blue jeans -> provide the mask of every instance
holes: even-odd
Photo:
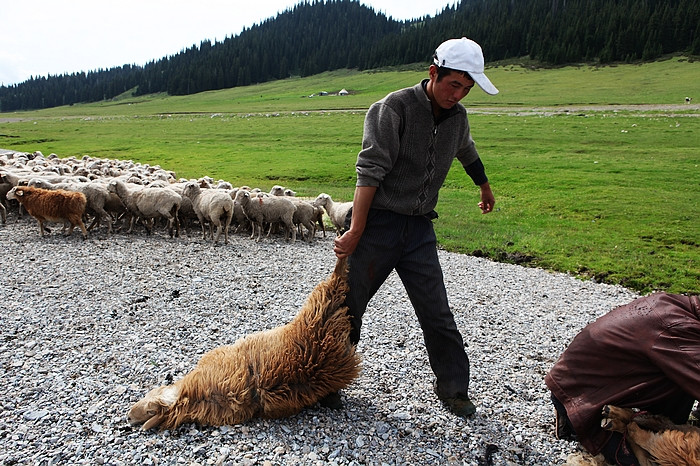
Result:
[[[441,268],[437,254],[436,239],[432,222],[427,216],[410,216],[379,209],[370,209],[366,227],[356,249],[349,259],[349,291],[346,299],[352,323],[351,342],[359,342],[362,317],[370,300],[394,269],[403,283],[422,329],[431,367],[437,378],[436,393],[441,398],[449,398],[462,394],[467,395],[469,380],[469,360],[464,348],[464,343],[449,306]]]

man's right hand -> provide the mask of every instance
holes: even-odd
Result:
[[[334,251],[337,257],[340,259],[350,256],[356,248],[363,233],[359,233],[354,232],[351,228],[342,235],[338,237],[334,240]]]

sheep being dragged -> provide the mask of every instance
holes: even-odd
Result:
[[[182,201],[182,197],[170,188],[142,187],[129,188],[122,180],[112,180],[108,185],[108,191],[117,194],[132,216],[128,233],[132,233],[135,217],[143,219],[148,234],[152,233],[153,222],[154,218],[166,218],[168,222],[168,230],[170,237],[179,236],[180,230],[178,214]]]
[[[316,206],[324,207],[330,219],[336,230],[336,234],[340,234],[344,229],[345,220],[348,213],[353,204],[353,201],[343,202],[334,202],[331,197],[331,196],[325,193],[321,193],[317,197],[314,202],[315,207]]]
[[[49,190],[25,186],[14,186],[7,194],[7,199],[17,200],[28,213],[38,221],[41,236],[45,236],[44,222],[70,222],[70,227],[67,236],[71,235],[75,226],[79,226],[85,239],[89,235],[82,220],[87,204],[86,196],[82,193],[62,190]]]
[[[202,228],[203,237],[206,241],[206,232],[205,223],[209,222],[210,235],[216,244],[224,230],[225,234],[225,244],[229,243],[229,230],[233,215],[234,207],[234,201],[226,191],[215,189],[201,189],[199,185],[195,182],[188,182],[183,189],[183,195],[191,200],[194,209]],[[217,228],[216,238],[214,238],[213,228],[214,224]]]
[[[220,426],[242,423],[255,417],[278,418],[293,415],[314,404],[327,395],[347,386],[359,375],[360,367],[359,357],[349,339],[350,323],[344,300],[348,289],[347,278],[347,259],[337,260],[334,271],[328,279],[316,286],[294,319],[284,326],[249,335],[230,346],[222,346],[206,353],[191,372],[171,385],[157,387],[146,394],[144,398],[133,405],[128,414],[128,420],[132,425],[143,424],[142,429],[147,430],[152,428],[173,429],[182,424],[193,422],[204,425]]]

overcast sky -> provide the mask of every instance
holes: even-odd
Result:
[[[151,60],[174,54],[203,40],[222,41],[228,36],[238,35],[244,27],[249,27],[299,4],[300,0],[47,0],[0,0],[0,22],[2,29],[0,36],[0,84],[11,85],[35,77],[109,68],[126,64],[144,65]],[[427,15],[433,16],[446,6],[455,4],[455,0],[359,0],[363,4],[398,20],[411,19]]]

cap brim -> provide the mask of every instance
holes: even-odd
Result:
[[[499,93],[499,91],[491,82],[486,76],[486,75],[482,73],[468,72],[472,78],[486,94],[495,95]]]

